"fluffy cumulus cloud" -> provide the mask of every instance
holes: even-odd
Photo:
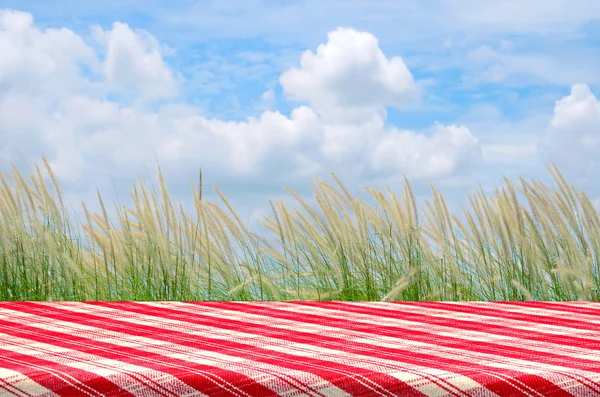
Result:
[[[134,31],[126,24],[115,22],[111,31],[104,31],[98,27],[94,29],[94,37],[106,47],[106,59],[103,65],[103,72],[108,82],[112,83],[114,88],[132,88],[140,91],[144,97],[157,98],[167,98],[175,96],[177,92],[174,78],[171,71],[163,61],[162,56],[174,53],[170,49],[161,47],[156,39],[145,31]]]
[[[481,152],[478,148],[478,142],[466,127],[462,126],[435,124],[432,137],[428,138],[410,131],[400,131],[396,129],[379,141],[370,156],[370,162],[376,170],[402,169],[417,178],[434,178],[442,175],[447,176],[459,170],[463,170],[481,161]]]
[[[48,156],[60,180],[74,183],[97,171],[99,163],[120,169],[133,166],[156,151],[162,163],[184,163],[198,157],[210,167],[241,175],[256,174],[268,158],[273,156],[301,167],[318,164],[325,172],[343,162],[361,162],[377,171],[385,170],[414,177],[439,177],[464,169],[477,157],[478,146],[466,127],[442,126],[432,138],[412,132],[399,133],[385,127],[385,106],[401,106],[415,100],[418,90],[409,70],[400,57],[386,58],[372,34],[349,29],[337,29],[329,34],[327,43],[302,55],[299,68],[292,68],[281,75],[281,84],[287,97],[306,101],[309,105],[296,107],[289,116],[268,109],[258,117],[236,122],[204,117],[198,107],[174,103],[160,106],[156,111],[143,105],[144,101],[176,96],[177,86],[174,74],[162,58],[172,50],[161,47],[157,39],[147,32],[134,30],[124,23],[114,23],[111,30],[93,29],[93,42],[88,43],[68,29],[39,29],[34,26],[32,15],[20,12],[2,11],[0,15],[0,43],[3,56],[0,62],[0,119],[1,155],[7,159],[14,159],[15,148],[34,158],[42,154]],[[135,88],[138,101],[128,105],[107,100],[107,94]]]
[[[302,141],[318,140],[319,126],[317,116],[310,108],[303,106],[293,110],[289,118],[278,112],[266,111],[258,118],[251,118],[244,122],[230,122],[198,116],[173,121],[175,133],[171,134],[167,139],[161,153],[168,155],[170,161],[198,156],[199,151],[208,159],[212,159],[213,163],[226,166],[239,174],[247,174],[253,171],[259,164],[274,148],[279,147],[283,149],[296,147]]]
[[[289,98],[306,101],[323,116],[345,117],[349,118],[353,115],[368,115],[389,105],[399,107],[417,100],[418,89],[408,68],[400,57],[386,58],[379,47],[376,37],[369,33],[346,28],[339,28],[328,34],[328,42],[318,46],[316,53],[308,50],[301,55],[301,68],[292,68],[281,75],[280,81],[285,93]]]
[[[196,177],[200,166],[209,174],[221,174],[221,180],[235,179],[236,184],[275,180],[287,186],[289,178],[303,179],[302,185],[308,185],[312,176],[326,177],[332,171],[358,190],[365,184],[357,178],[365,173],[400,180],[404,174],[411,179],[448,177],[472,170],[479,162],[480,147],[466,126],[458,125],[434,125],[428,132],[400,131],[386,125],[386,106],[401,107],[419,100],[418,85],[401,58],[384,56],[373,34],[347,29],[338,29],[330,33],[325,44],[303,54],[298,65],[282,73],[280,82],[286,97],[302,101],[288,115],[275,110],[265,110],[257,116],[235,121],[207,117],[201,107],[178,101],[182,76],[165,62],[165,56],[173,53],[148,32],[134,29],[124,23],[114,23],[108,31],[95,27],[86,39],[67,29],[39,29],[31,14],[12,11],[0,11],[0,159],[3,165],[23,159],[30,165],[45,156],[49,161],[67,198],[81,216],[80,201],[84,201],[91,210],[97,210],[95,192],[97,186],[104,196],[111,187],[110,175],[127,191],[156,158],[165,172],[165,181],[184,180],[179,197],[189,196],[189,181]],[[274,91],[266,91],[263,100],[274,104]],[[255,215],[269,208],[253,209]]]
[[[435,135],[430,137],[411,131],[399,133],[394,129],[385,129],[386,107],[391,106],[399,108],[419,100],[419,88],[408,69],[400,57],[387,58],[380,49],[376,37],[369,33],[346,28],[339,28],[328,34],[328,43],[318,46],[316,52],[306,51],[302,54],[299,68],[294,67],[283,73],[280,80],[283,89],[288,98],[305,101],[319,114],[322,123],[323,141],[320,152],[329,160],[349,159],[361,154],[365,163],[374,171],[402,173],[414,178],[430,177],[435,178],[466,170],[480,161],[480,150],[477,141],[464,126],[437,126]],[[452,149],[442,153],[446,149]]]
[[[37,94],[51,95],[58,100],[79,90],[85,85],[86,80],[79,73],[79,63],[92,68],[97,68],[98,64],[95,54],[84,42],[82,38],[67,29],[48,29],[43,32],[33,27],[33,18],[31,14],[11,11],[0,11],[0,83],[0,92],[3,98],[7,97],[6,93],[35,96]]]
[[[539,144],[540,153],[544,160],[556,162],[558,166],[572,174],[584,178],[597,176],[600,169],[598,154],[600,150],[600,102],[586,84],[574,84],[569,95],[556,102],[554,113],[547,130]]]

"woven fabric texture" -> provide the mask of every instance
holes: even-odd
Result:
[[[0,302],[0,396],[296,396],[600,396],[600,303],[590,302]]]

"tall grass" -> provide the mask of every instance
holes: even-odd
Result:
[[[64,301],[117,300],[150,301],[160,300],[191,301],[218,300],[328,300],[369,301],[382,300],[439,301],[544,301],[599,300],[600,218],[587,197],[568,184],[555,166],[548,168],[559,188],[552,190],[539,181],[520,179],[521,187],[505,179],[505,185],[490,198],[480,191],[469,197],[470,210],[464,209],[465,223],[449,213],[445,200],[432,186],[433,198],[420,215],[407,179],[401,196],[365,188],[377,200],[375,208],[352,196],[340,180],[332,174],[338,188],[316,179],[315,196],[319,209],[311,208],[298,194],[286,188],[306,211],[292,210],[280,202],[270,202],[273,218],[265,217],[263,225],[277,236],[275,247],[263,237],[249,231],[220,190],[214,187],[228,211],[203,199],[201,170],[198,188],[192,184],[195,214],[187,214],[181,205],[172,205],[159,167],[160,195],[147,191],[141,183],[132,190],[133,208],[116,207],[120,226],[112,225],[99,191],[100,214],[90,213],[82,202],[86,222],[83,226],[88,242],[84,248],[80,235],[75,239],[64,210],[63,195],[47,161],[42,158],[57,197],[53,198],[38,165],[29,185],[13,164],[13,174],[0,174],[0,300]],[[517,200],[517,191],[525,198],[525,205]]]

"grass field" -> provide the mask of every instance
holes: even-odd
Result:
[[[405,180],[402,197],[367,188],[378,204],[375,208],[352,196],[333,173],[337,187],[318,181],[315,196],[320,209],[311,208],[294,191],[288,190],[306,211],[290,210],[282,202],[270,203],[273,217],[266,217],[262,225],[278,236],[276,246],[246,228],[223,194],[215,187],[225,207],[202,200],[202,171],[197,188],[192,182],[196,213],[188,214],[171,202],[159,167],[160,194],[147,192],[141,183],[132,190],[134,208],[117,208],[120,225],[111,224],[99,191],[102,214],[90,213],[82,202],[87,219],[83,226],[88,244],[84,247],[65,215],[63,196],[45,157],[43,163],[51,177],[55,198],[37,166],[28,183],[13,164],[13,173],[0,175],[0,301],[177,301],[234,300],[445,301],[548,301],[599,300],[600,218],[584,192],[576,192],[554,165],[548,169],[557,185],[553,190],[538,181],[520,180],[520,185],[509,181],[490,198],[481,191],[470,197],[464,223],[449,213],[443,197],[433,189],[433,199],[421,213],[417,210],[409,181]],[[233,254],[236,245],[244,255]],[[517,191],[526,199],[518,202]]]

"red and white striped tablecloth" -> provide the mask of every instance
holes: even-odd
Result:
[[[600,396],[600,303],[586,302],[150,302],[0,302],[0,396],[11,396],[403,396]]]

